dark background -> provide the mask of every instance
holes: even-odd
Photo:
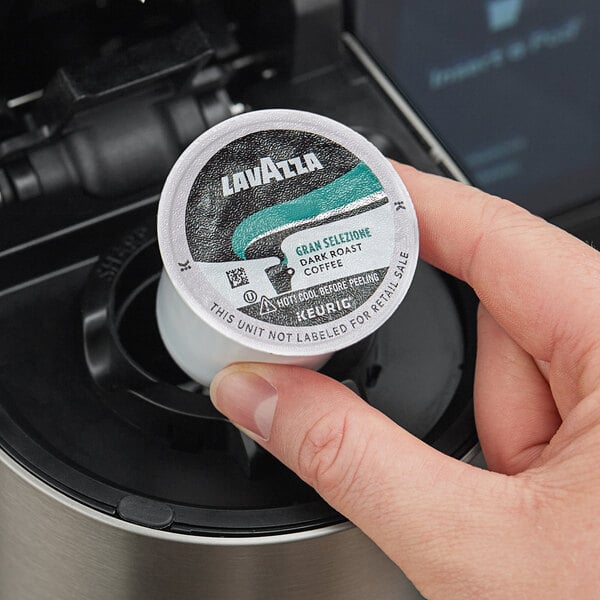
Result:
[[[385,0],[352,0],[353,21],[356,34],[442,141],[470,179],[477,185],[489,191],[509,198],[546,217],[556,215],[593,197],[600,188],[600,80],[593,69],[600,59],[600,4],[584,0],[507,0],[502,7],[502,0],[455,0],[448,2],[441,0],[389,2]],[[504,26],[489,16],[494,9],[510,18],[511,10],[514,23],[505,22]]]

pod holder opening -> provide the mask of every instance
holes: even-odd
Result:
[[[205,390],[186,376],[170,357],[159,334],[155,314],[156,291],[162,267],[157,241],[150,223],[131,232],[100,258],[88,281],[83,302],[84,343],[87,366],[95,382],[105,393],[104,400],[114,412],[132,425],[153,436],[158,436],[174,448],[196,452],[206,449],[224,451],[233,456],[249,477],[260,473],[262,463],[272,460],[261,448],[242,434],[214,408]],[[370,338],[335,355],[324,368],[323,372],[345,383],[360,393],[364,388],[360,369],[374,344],[374,339]]]

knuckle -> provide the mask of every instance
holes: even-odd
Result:
[[[308,429],[301,442],[298,453],[298,474],[325,498],[334,503],[344,499],[356,482],[364,454],[364,450],[367,446],[361,439],[359,422],[348,412],[342,415],[333,411],[322,416]]]

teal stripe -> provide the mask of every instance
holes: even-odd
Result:
[[[285,203],[272,206],[259,211],[242,221],[235,230],[232,237],[232,248],[236,255],[242,259],[246,258],[245,251],[253,240],[279,228],[310,220],[322,214],[345,206],[383,189],[379,181],[367,165],[361,162],[352,170],[330,183],[318,189]]]

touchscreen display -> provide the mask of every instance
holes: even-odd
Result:
[[[511,199],[544,216],[552,216],[600,195],[600,4],[596,0],[382,0],[353,0],[350,4],[354,33],[445,146],[473,183],[491,192]]]

